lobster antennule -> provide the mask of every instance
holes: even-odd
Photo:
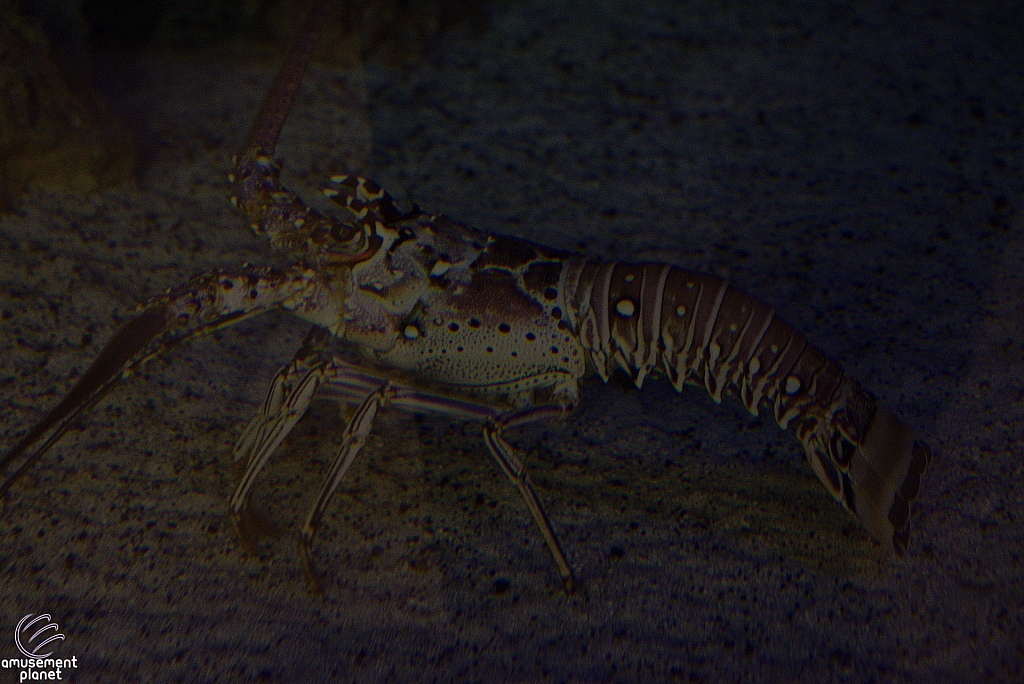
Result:
[[[648,374],[662,369],[679,392],[685,383],[703,386],[717,403],[724,394],[736,396],[754,416],[769,405],[777,423],[785,430],[793,423],[813,470],[832,495],[880,541],[901,556],[909,542],[909,508],[919,489],[921,477],[932,457],[929,449],[909,428],[800,333],[778,317],[770,306],[735,288],[721,278],[655,263],[590,262],[584,266],[568,300],[575,304],[581,342],[599,376],[606,380],[616,365],[630,374],[639,389]]]

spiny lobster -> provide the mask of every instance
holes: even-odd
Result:
[[[328,12],[331,0],[320,0],[275,81],[230,179],[238,193],[230,199],[251,221],[253,230],[296,259],[294,266],[279,269],[244,266],[236,272],[211,271],[141,306],[140,313],[115,335],[67,396],[0,460],[3,469],[49,432],[49,436],[0,487],[0,496],[61,437],[75,419],[150,360],[183,341],[278,307],[316,324],[292,362],[279,372],[258,412],[241,434],[233,458],[246,460],[245,471],[229,503],[233,514],[242,515],[256,476],[307,409],[317,389],[324,385],[357,408],[344,432],[342,444],[302,528],[300,548],[308,576],[316,584],[308,549],[326,507],[370,433],[377,412],[387,406],[481,421],[487,449],[524,498],[556,562],[563,583],[570,588],[574,577],[521,460],[503,436],[511,428],[568,414],[579,402],[581,380],[592,371],[607,381],[617,366],[640,388],[649,376],[664,374],[679,392],[686,383],[704,386],[715,401],[734,395],[755,415],[766,405],[784,430],[792,423],[813,469],[832,495],[883,544],[902,555],[909,540],[909,510],[932,454],[899,418],[763,303],[714,276],[686,271],[668,264],[604,262],[515,238],[476,231],[439,214],[399,210],[389,195],[369,179],[335,175],[324,193],[352,214],[348,222],[323,215],[281,186],[273,151]],[[358,363],[335,351],[335,342],[362,353]]]

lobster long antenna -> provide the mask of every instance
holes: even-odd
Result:
[[[330,12],[332,0],[319,0],[310,11],[288,56],[279,71],[272,86],[261,107],[260,113],[253,125],[246,145],[242,154],[260,153],[272,155],[282,128],[292,106],[303,76],[314,51],[320,33]]]

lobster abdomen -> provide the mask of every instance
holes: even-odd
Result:
[[[691,272],[666,264],[585,261],[569,266],[565,300],[571,304],[582,344],[598,374],[606,381],[616,365],[628,373],[639,388],[649,373],[663,371],[679,392],[686,383],[704,386],[717,402],[724,394],[736,396],[754,416],[766,405],[784,430],[792,423],[814,471],[833,496],[877,538],[901,556],[909,541],[909,506],[918,493],[921,476],[932,458],[929,448],[898,418],[790,325],[775,316],[773,308],[712,275]]]

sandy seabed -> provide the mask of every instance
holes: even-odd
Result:
[[[1024,46],[1021,9],[861,4],[855,8],[729,3],[521,3],[494,5],[485,33],[450,32],[413,68],[311,69],[279,148],[288,184],[311,197],[330,174],[345,170],[371,175],[396,197],[482,228],[606,258],[665,261],[718,274],[769,303],[926,437],[938,453],[914,510],[912,548],[901,562],[888,557],[816,482],[794,438],[732,403],[717,405],[695,388],[678,395],[666,384],[586,383],[581,409],[562,424],[529,428],[514,436],[580,582],[568,597],[523,503],[490,459],[474,424],[388,412],[329,510],[314,550],[325,594],[307,594],[293,541],[344,428],[336,404],[319,401],[262,475],[252,502],[281,532],[246,549],[226,510],[237,476],[230,450],[275,373],[293,354],[309,325],[281,314],[266,315],[172,352],[97,406],[11,491],[0,527],[0,629],[12,629],[26,613],[50,613],[66,636],[54,657],[78,658],[72,681],[553,681],[1021,681],[1024,653],[1021,478],[1024,474],[1024,217]],[[181,54],[146,56],[114,67],[115,104],[137,133],[140,153],[137,188],[87,195],[34,191],[0,221],[0,419],[6,448],[63,395],[135,305],[203,271],[249,263],[280,264],[228,204],[226,175],[273,74],[273,65]]]

